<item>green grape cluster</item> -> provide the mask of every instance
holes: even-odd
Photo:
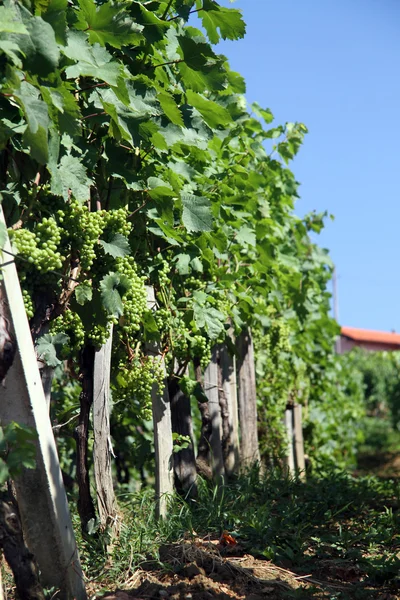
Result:
[[[200,279],[199,278],[192,275],[193,276],[185,277],[184,283],[185,287],[189,290],[202,290],[206,288],[207,282]]]
[[[165,334],[165,333],[169,332],[172,326],[173,318],[171,311],[165,308],[158,308],[154,313],[154,318],[156,322],[157,327],[161,334]]]
[[[200,360],[200,365],[202,369],[206,368],[210,362],[211,358],[211,342],[201,335],[194,335],[191,339],[191,356],[196,357]]]
[[[87,338],[97,349],[104,345],[109,337],[110,333],[110,326],[108,322],[106,325],[102,325],[95,323],[88,333]]]
[[[165,382],[165,375],[159,357],[155,357],[139,355],[128,364],[122,360],[118,363],[116,376],[113,380],[113,398],[121,401],[128,402],[135,407],[137,414],[141,416],[146,420],[151,418],[152,390],[154,384],[158,386],[159,393],[162,393]]]
[[[127,277],[130,282],[130,287],[123,297],[124,314],[120,321],[123,330],[128,337],[134,337],[139,330],[142,322],[143,315],[147,308],[147,298],[146,289],[144,283],[144,278],[138,275],[136,263],[133,257],[125,256],[126,257],[116,259],[116,270]]]
[[[130,222],[127,220],[128,212],[127,208],[119,208],[119,209],[108,211],[103,210],[98,212],[97,214],[101,215],[104,225],[104,233],[119,233],[125,237],[129,236],[132,227]]]
[[[31,297],[29,293],[26,289],[22,289],[22,292],[24,304],[26,312],[28,319],[32,318],[34,315],[34,305]]]
[[[159,283],[161,287],[166,287],[170,282],[170,273],[171,269],[169,264],[167,261],[163,260],[161,263],[161,267],[158,271],[158,275]]]
[[[86,271],[90,269],[96,257],[95,247],[99,239],[103,232],[105,225],[104,211],[90,212],[86,205],[74,201],[70,203],[66,212],[59,210],[57,214],[59,223],[62,223],[65,230],[68,234],[68,240],[72,248],[78,251],[82,270]]]
[[[69,336],[71,353],[79,351],[83,347],[85,340],[85,332],[83,324],[78,314],[67,308],[60,316],[51,323],[50,330],[51,333],[65,333]]]
[[[61,269],[64,259],[57,250],[61,239],[61,232],[56,222],[53,218],[44,218],[41,222],[37,224],[35,232],[22,228],[10,232],[13,243],[17,249],[19,254],[27,260],[36,270],[44,273]]]

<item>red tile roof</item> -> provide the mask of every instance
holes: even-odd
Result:
[[[341,327],[341,334],[353,340],[361,342],[380,343],[396,345],[400,345],[400,334],[396,333],[361,329],[350,327]]]

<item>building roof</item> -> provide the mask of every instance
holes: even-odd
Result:
[[[341,327],[341,335],[356,341],[361,342],[379,343],[395,345],[400,345],[400,333],[387,332],[372,330],[361,329],[350,327]]]

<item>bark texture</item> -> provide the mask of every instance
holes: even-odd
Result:
[[[109,527],[115,536],[119,530],[118,509],[114,491],[112,473],[112,453],[110,423],[110,382],[112,339],[113,328],[111,327],[109,338],[103,346],[95,352],[93,376],[93,420],[94,440],[93,457],[97,496],[97,502],[101,528],[105,529]]]
[[[237,340],[237,345],[239,357],[238,362],[239,407],[240,429],[241,438],[240,443],[241,467],[248,468],[260,461],[257,425],[257,409],[256,386],[254,354],[253,344],[250,330],[246,327],[241,333]]]
[[[18,595],[21,600],[46,600],[38,576],[38,570],[33,556],[24,543],[20,520],[16,508],[3,500],[0,500],[0,546],[4,553],[5,558],[13,573]]]

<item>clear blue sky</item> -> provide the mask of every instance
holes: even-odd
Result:
[[[338,279],[339,317],[342,325],[375,329],[400,331],[400,0],[238,0],[232,4],[223,0],[222,4],[242,9],[248,32],[244,40],[222,42],[217,49],[228,57],[232,68],[244,75],[247,83],[247,98],[271,109],[279,123],[290,121],[302,121],[310,128],[303,147],[291,167],[301,185],[296,212],[300,215],[313,209],[320,211],[327,210],[336,216],[319,238],[319,243],[328,248],[337,267]]]

